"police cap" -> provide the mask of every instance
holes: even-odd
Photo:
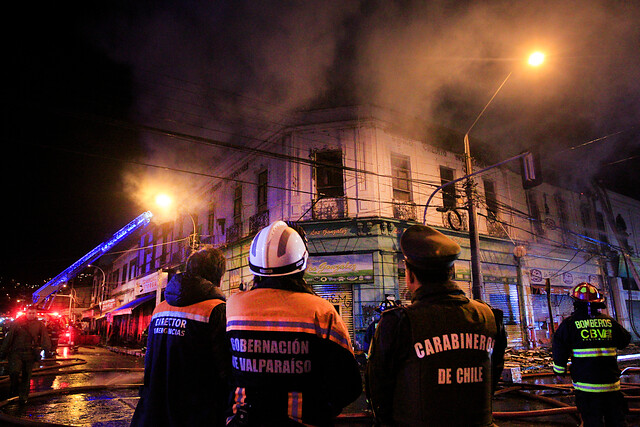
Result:
[[[461,248],[457,243],[442,233],[430,227],[423,225],[414,225],[405,230],[400,240],[400,246],[406,262],[414,267],[421,269],[438,269],[451,267],[460,254]]]

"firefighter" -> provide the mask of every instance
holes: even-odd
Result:
[[[460,254],[460,246],[448,237],[434,229],[423,225],[413,225],[404,232],[399,242],[406,264],[405,280],[412,295],[412,305],[384,311],[371,345],[365,383],[367,395],[378,425],[411,426],[492,426],[492,392],[502,372],[506,339],[500,310],[493,311],[487,304],[467,298],[462,290],[451,280],[454,262]]]
[[[221,251],[208,245],[189,256],[186,265],[186,272],[173,275],[165,290],[166,299],[155,307],[149,327],[143,385],[140,390],[140,397],[130,426],[223,426],[225,422],[225,412],[229,397],[230,355],[225,333],[226,322],[225,311],[225,298],[219,288],[221,279],[226,269],[226,260]]]
[[[19,317],[12,324],[0,348],[0,361],[8,356],[8,368],[10,379],[10,392],[11,396],[18,395],[20,404],[25,404],[28,398],[32,373],[35,362],[40,360],[42,350],[47,354],[51,347],[51,341],[44,322],[37,319],[37,308],[33,306],[28,306],[25,311],[25,315]]]
[[[282,221],[276,221],[260,231],[252,241],[249,256],[249,266],[254,275],[253,289],[232,295],[227,302],[227,332],[230,339],[232,359],[233,397],[229,426],[272,426],[331,425],[333,418],[339,414],[346,405],[358,398],[362,390],[361,379],[346,326],[332,304],[317,295],[303,279],[308,257],[303,231],[294,229]]]
[[[605,308],[605,300],[596,287],[589,283],[581,283],[573,288],[570,295],[574,302],[574,312],[561,323],[553,337],[553,369],[556,374],[564,376],[567,372],[567,361],[571,358],[570,372],[575,392],[575,401],[585,427],[596,426],[624,426],[627,407],[620,389],[620,371],[617,364],[617,349],[623,349],[630,343],[631,334],[612,318],[599,312],[599,308]]]
[[[364,340],[364,351],[368,353],[370,346],[371,341],[373,338],[375,331],[380,320],[381,313],[389,309],[394,308],[399,306],[399,303],[395,299],[391,299],[389,295],[387,295],[384,301],[383,300],[375,310],[377,314],[369,325],[365,333]]]

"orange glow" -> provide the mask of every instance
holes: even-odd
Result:
[[[528,61],[529,65],[534,66],[539,66],[544,62],[545,58],[545,57],[544,53],[538,51],[533,53],[529,56]]]

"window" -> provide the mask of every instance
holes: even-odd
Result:
[[[121,284],[123,284],[127,282],[127,264],[124,264],[122,268]]]
[[[136,269],[137,265],[136,260],[132,260],[129,264],[129,280],[130,280],[134,279],[137,274]]]
[[[234,191],[233,208],[233,220],[234,224],[240,224],[242,221],[242,186],[237,186]]]
[[[109,282],[109,288],[110,290],[115,289],[118,285],[119,287],[119,279],[120,277],[119,270],[116,270],[112,272]]]
[[[393,199],[397,201],[408,202],[412,201],[411,188],[411,175],[409,158],[405,156],[391,155],[392,177]]]
[[[490,180],[484,180],[483,183],[484,183],[485,199],[487,210],[487,218],[491,220],[496,220],[498,217],[498,205],[496,191],[494,182]]]
[[[595,216],[597,229],[598,229],[598,238],[601,242],[601,249],[604,250],[608,249],[608,245],[609,241],[607,236],[605,224],[604,217],[602,212],[596,212]]]
[[[585,235],[589,235],[589,231],[591,227],[591,212],[590,205],[587,203],[583,203],[581,204],[580,205],[580,212],[581,222],[584,229],[584,233]]]
[[[215,209],[214,205],[210,205],[209,207],[209,211],[207,219],[208,234],[211,236],[215,235]]]
[[[443,207],[447,209],[454,209],[456,206],[456,196],[455,185],[449,185],[441,190],[443,199]],[[440,171],[441,185],[444,185],[454,179],[454,170],[448,167],[440,166]]]
[[[529,212],[531,217],[530,219],[532,223],[535,232],[540,235],[544,235],[544,230],[542,226],[542,222],[540,212],[535,193],[531,191],[527,190],[526,193],[526,197],[529,208]]]
[[[315,160],[317,163],[315,167],[316,188],[318,197],[330,197],[328,198],[344,197],[342,158],[342,150],[320,151],[315,154]]]
[[[145,274],[150,271],[151,271],[153,258],[152,237],[151,233],[148,234],[142,237],[142,247],[141,256],[142,258],[140,264],[141,270],[141,274]]]
[[[258,177],[257,194],[257,204],[258,214],[267,210],[267,188],[268,174],[266,170],[259,173],[257,179]]]

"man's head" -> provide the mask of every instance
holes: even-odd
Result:
[[[414,292],[421,284],[446,282],[450,277],[454,262],[459,256],[461,249],[459,245],[451,239],[433,228],[422,225],[413,225],[404,232],[400,240],[400,247],[405,259],[407,270],[406,278],[409,289]]]
[[[37,311],[36,307],[32,306],[28,306],[25,313],[26,315],[26,319],[29,320],[33,320],[37,318]]]
[[[186,272],[191,275],[203,277],[211,282],[215,286],[219,286],[222,277],[226,270],[226,260],[223,253],[220,250],[208,245],[191,254],[188,259],[186,265]]]
[[[597,314],[597,309],[606,308],[605,302],[605,298],[594,285],[584,282],[575,286],[571,291],[570,295],[574,302],[574,308],[577,310],[587,310],[591,314]]]
[[[303,272],[307,267],[308,252],[303,236],[297,231],[282,221],[277,221],[262,229],[255,237],[251,245],[249,257],[249,266],[252,272],[258,276],[288,276]]]

